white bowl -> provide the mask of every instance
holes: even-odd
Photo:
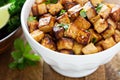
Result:
[[[22,28],[26,38],[29,43],[33,49],[36,53],[41,55],[45,62],[51,66],[55,71],[65,76],[72,77],[82,77],[90,74],[94,72],[99,66],[104,64],[110,61],[116,54],[117,53],[120,51],[120,43],[119,43],[112,47],[106,50],[95,54],[87,55],[72,55],[62,54],[58,52],[53,51],[47,48],[46,48],[34,40],[30,35],[28,31],[27,20],[28,17],[31,9],[32,3],[33,5],[35,0],[26,0],[26,1],[24,5],[22,10],[21,17]]]

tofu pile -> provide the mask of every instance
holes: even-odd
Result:
[[[31,9],[31,11],[29,17],[36,17],[36,19],[28,21],[28,25],[29,31],[32,37],[38,42],[42,45],[52,50],[57,51],[64,54],[83,55],[94,54],[101,51],[105,50],[113,46],[117,43],[120,42],[120,6],[115,4],[112,4],[104,3],[103,0],[58,0],[58,2],[53,4],[54,3],[45,4],[46,0],[36,0]],[[81,16],[83,10],[85,16]]]

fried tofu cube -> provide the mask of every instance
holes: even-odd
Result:
[[[94,28],[98,33],[102,33],[104,31],[108,28],[108,22],[107,21],[103,19],[100,19],[94,23]]]
[[[52,37],[49,35],[44,35],[46,36],[42,39],[41,44],[42,45],[45,47],[55,51],[56,50],[56,46],[53,40],[52,41]]]
[[[35,3],[38,4],[45,2],[47,0],[35,0]]]
[[[70,54],[68,55],[73,54],[75,53],[71,50],[67,50],[63,49],[65,50],[60,50],[61,53],[66,54]]]
[[[92,24],[93,22],[93,24],[101,18],[101,17],[102,16],[98,15],[94,17],[90,19],[89,19]]]
[[[32,20],[34,21],[29,21],[27,22],[29,27],[29,31],[30,33],[39,28],[38,27],[39,22],[36,20]]]
[[[84,18],[80,16],[74,21],[74,24],[80,29],[85,29],[86,30],[90,28],[91,24]]]
[[[108,28],[102,33],[102,35],[104,38],[105,39],[111,37],[115,32],[115,30],[113,26],[109,24]]]
[[[42,4],[38,4],[38,11],[39,15],[43,15],[43,14],[47,13],[47,7],[45,3],[40,3]]]
[[[48,11],[53,15],[56,15],[62,8],[63,10],[63,7],[61,3],[59,2],[56,4],[48,4],[47,7]]]
[[[72,50],[73,46],[73,44],[74,44],[72,39],[66,38],[62,38],[57,42],[57,46],[58,50],[66,49],[71,50]]]
[[[110,18],[107,19],[109,25],[110,24],[115,30],[117,27],[117,26],[115,22]]]
[[[53,27],[53,31],[55,35],[56,39],[61,39],[64,35],[64,31],[65,31],[63,27],[59,27],[55,26]]]
[[[66,2],[62,5],[64,5],[65,10],[68,10],[77,4],[73,2]]]
[[[117,24],[117,28],[120,32],[120,22],[118,22]]]
[[[33,4],[32,8],[32,12],[34,16],[38,16],[38,5],[37,4]]]
[[[91,8],[86,11],[87,17],[89,20],[95,17],[97,14],[94,8],[93,7]]]
[[[96,47],[98,50],[98,52],[104,51],[103,50],[102,46],[98,45]]]
[[[85,55],[97,53],[98,51],[97,47],[92,43],[89,44],[84,47],[83,47],[82,51]]]
[[[68,15],[70,16],[71,20],[75,20],[79,15],[79,12],[82,8],[80,4],[74,6],[68,10]]]
[[[74,53],[74,54],[78,55],[82,54],[82,51],[83,45],[80,44],[75,41],[73,47],[73,49],[72,49]]]
[[[38,42],[39,42],[43,39],[45,34],[41,31],[39,29],[37,30],[36,30],[29,34],[37,41]]]
[[[101,18],[107,19],[108,18],[110,14],[112,9],[107,6],[108,5],[103,4],[103,5],[99,13],[97,13],[101,16],[103,17]]]
[[[89,1],[90,0],[72,0],[78,3],[82,6],[84,6],[85,3]]]
[[[70,27],[65,31],[64,36],[69,37],[75,39],[76,38],[78,33],[79,33],[79,30],[77,26],[72,23],[68,26]]]
[[[118,8],[113,8],[111,14],[110,15],[115,22],[119,22],[120,20],[120,7],[116,7]]]
[[[90,0],[91,2],[95,7],[99,4],[103,2],[103,0]]]
[[[104,50],[105,50],[115,45],[116,43],[112,37],[108,37],[110,38],[105,39],[102,44],[101,44]]]
[[[94,31],[94,29],[89,29],[89,30],[91,34],[91,40],[90,38],[91,42],[95,43],[101,40],[102,38],[102,36]]]
[[[68,14],[66,13],[57,18],[57,20],[59,23],[66,24],[70,24],[70,20]]]
[[[115,30],[115,34],[113,36],[114,39],[117,43],[120,42],[120,31],[119,30]]]
[[[79,43],[83,45],[87,45],[90,41],[90,36],[91,36],[90,32],[86,31],[88,30],[83,30],[81,28],[77,34],[77,36],[75,40]]]
[[[43,31],[44,32],[51,32],[55,23],[55,18],[52,16],[48,14],[46,14],[42,16],[39,20],[39,30]]]

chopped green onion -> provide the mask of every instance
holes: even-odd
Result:
[[[99,5],[95,8],[97,12],[98,13],[99,13],[103,6],[102,2],[101,4],[97,4]]]
[[[66,10],[61,9],[63,10],[60,11],[60,15],[64,15],[62,14],[66,13]]]
[[[85,10],[81,10],[80,12],[80,16],[85,17],[87,17],[86,11]]]

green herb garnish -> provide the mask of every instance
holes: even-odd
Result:
[[[87,17],[86,11],[85,10],[81,10],[80,12],[80,16],[85,17]]]
[[[11,54],[11,55],[14,61],[13,62],[9,64],[9,68],[14,69],[24,69],[25,67],[35,65],[40,59],[41,58],[37,55],[31,53],[31,48],[29,44],[27,42],[26,45],[22,39],[16,39],[14,43],[15,52],[14,50]]]
[[[28,18],[28,22],[29,20],[30,22],[36,20],[36,17],[31,16]]]
[[[60,14],[60,16],[66,13],[66,12],[67,11],[62,9],[60,12],[59,16]]]
[[[99,5],[94,9],[98,12],[96,13],[99,13],[103,6],[102,2],[101,4],[97,4]]]
[[[96,37],[95,39],[94,37],[92,40],[92,44],[93,42],[95,44],[97,41]]]
[[[68,24],[58,24],[57,27],[63,27],[66,31],[69,27],[69,25]]]
[[[44,3],[49,4],[55,4],[59,1],[57,0],[46,0],[46,2]]]

